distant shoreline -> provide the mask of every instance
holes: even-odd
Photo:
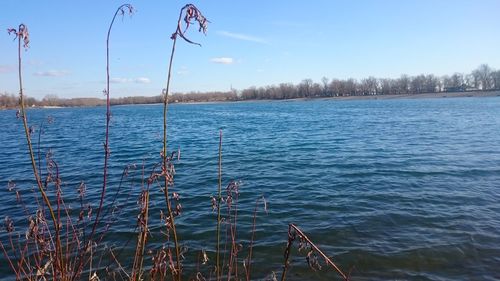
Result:
[[[202,104],[225,103],[230,103],[237,102],[235,103],[256,102],[282,102],[303,101],[326,100],[348,101],[351,100],[378,100],[401,99],[423,99],[446,98],[482,97],[495,97],[500,96],[500,91],[472,91],[468,92],[446,92],[434,93],[412,94],[390,95],[375,95],[353,96],[322,97],[304,98],[282,99],[254,99],[248,100],[226,101],[214,101],[192,102],[171,102],[168,104]]]
[[[238,100],[203,101],[197,102],[196,101],[190,102],[170,102],[170,104],[203,104],[222,103],[245,102],[266,102],[277,101],[281,102],[300,101],[325,100],[347,101],[354,100],[378,100],[401,99],[423,99],[446,98],[482,97],[493,97],[500,96],[500,91],[468,91],[466,92],[444,92],[434,93],[412,94],[390,95],[372,95],[325,97],[302,98],[286,99],[260,99]],[[104,106],[105,104],[100,105],[55,106],[30,106],[27,108],[48,109],[66,108],[79,107],[87,107]],[[146,105],[160,104],[162,103],[131,103],[127,104],[111,105],[114,106]],[[16,109],[18,107],[6,107],[0,106],[0,110]]]
[[[439,98],[450,98],[473,97],[493,97],[500,96],[500,91],[471,91],[469,92],[447,92],[431,93],[413,94],[391,95],[382,95],[360,96],[333,97],[331,99],[348,100],[358,100],[368,99],[372,100],[383,99],[416,99]]]

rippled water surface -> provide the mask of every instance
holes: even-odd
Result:
[[[219,128],[223,130],[223,177],[226,184],[232,179],[241,180],[239,214],[242,243],[246,245],[256,199],[264,195],[268,203],[268,214],[259,208],[255,252],[255,279],[263,278],[273,271],[280,272],[287,235],[287,224],[293,221],[345,269],[352,268],[353,280],[499,280],[500,273],[500,98],[457,98],[408,100],[258,102],[172,105],[169,109],[169,150],[180,148],[182,157],[176,168],[176,191],[180,193],[184,211],[177,221],[181,240],[193,252],[202,248],[210,250],[214,247],[215,217],[211,210],[210,196],[217,192],[217,155]],[[52,115],[54,122],[46,125],[40,141],[42,154],[51,148],[60,167],[63,187],[69,195],[83,179],[87,184],[89,199],[95,199],[101,184],[104,120],[105,108],[37,109],[29,110],[29,119],[38,131],[42,121]],[[122,170],[127,164],[136,164],[137,169],[130,177],[140,178],[142,162],[149,172],[153,163],[160,160],[162,117],[162,107],[158,105],[112,107],[110,193],[116,191]],[[7,192],[7,181],[12,180],[28,193],[33,183],[20,120],[16,120],[15,110],[0,111],[0,215],[11,215],[16,205],[15,195]],[[114,241],[127,241],[133,234],[137,212],[136,197],[140,184],[138,180],[120,191],[119,200],[127,203],[109,236]],[[303,256],[294,255],[289,279],[300,280],[329,280],[335,275],[331,272],[309,272]],[[156,217],[165,202],[159,197],[152,197],[152,212]],[[1,273],[8,274],[7,264],[1,259]]]

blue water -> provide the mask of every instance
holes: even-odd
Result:
[[[295,223],[347,272],[351,267],[353,280],[500,280],[500,98],[488,98],[418,99],[339,101],[331,100],[202,104],[176,104],[169,107],[169,150],[181,149],[181,159],[176,166],[175,189],[180,195],[184,211],[177,221],[182,242],[192,254],[203,248],[210,252],[214,249],[215,215],[211,209],[210,196],[216,194],[219,129],[223,132],[223,181],[225,185],[232,179],[241,180],[238,220],[242,244],[247,246],[255,201],[263,194],[267,200],[268,214],[259,206],[253,278],[258,279],[281,270],[289,222]],[[71,195],[83,179],[87,184],[89,201],[95,200],[101,185],[104,121],[105,107],[90,108],[34,109],[29,111],[29,122],[37,127],[33,138],[36,145],[40,123],[50,115],[54,121],[51,125],[45,122],[40,147],[43,154],[50,148],[60,168],[64,191]],[[135,164],[137,168],[119,194],[122,212],[107,237],[119,244],[133,237],[137,208],[136,203],[143,163],[148,174],[154,162],[160,160],[162,117],[162,107],[158,105],[112,106],[110,181],[109,195],[116,191],[122,170],[126,165]],[[15,110],[0,111],[0,216],[16,216],[14,195],[6,190],[8,180],[12,180],[27,194],[34,183],[20,120],[15,118]],[[329,280],[335,275],[330,271],[310,272],[303,256],[293,251],[290,280]],[[159,217],[159,210],[164,208],[163,198],[152,194],[152,217]],[[0,272],[5,275],[9,271],[3,258]],[[151,246],[161,245],[155,237]]]

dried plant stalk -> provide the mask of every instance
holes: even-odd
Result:
[[[142,191],[141,196],[139,200],[140,208],[140,213],[138,217],[139,230],[138,239],[134,260],[132,276],[132,280],[141,280],[142,276],[144,256],[144,251],[146,246],[148,233],[149,203],[149,185],[148,189]]]
[[[310,255],[313,251],[321,256],[324,260],[326,264],[330,266],[341,276],[344,281],[349,281],[349,277],[326,255],[294,224],[289,224],[288,237],[287,248],[286,246],[284,257],[285,255],[285,260],[282,274],[281,281],[285,281],[289,263],[289,259],[291,251],[291,247],[296,238],[298,237],[310,246],[311,250],[308,255],[308,260]]]
[[[170,89],[171,75],[173,61],[177,39],[178,35],[187,42],[193,44],[200,45],[188,39],[185,35],[185,33],[193,20],[199,23],[199,31],[206,33],[208,21],[202,14],[197,7],[192,4],[186,4],[180,11],[176,31],[172,34],[171,38],[173,41],[168,68],[166,87],[163,92],[164,99],[163,114],[163,148],[162,152],[163,162],[162,172],[164,177],[164,194],[168,212],[168,215],[170,219],[174,243],[176,259],[176,269],[174,274],[175,275],[174,279],[181,280],[182,272],[180,261],[180,249],[178,236],[175,223],[174,214],[172,210],[172,205],[169,198],[169,187],[172,183],[172,175],[169,174],[167,152],[167,123],[168,101],[168,97]],[[182,24],[183,20],[186,25],[184,31],[182,28]]]
[[[83,265],[85,261],[85,256],[88,251],[88,247],[92,247],[97,227],[100,221],[100,217],[102,210],[107,187],[108,167],[108,163],[110,154],[109,141],[109,130],[111,117],[110,102],[110,62],[109,64],[110,50],[109,46],[111,31],[117,15],[124,16],[127,12],[130,16],[134,13],[134,9],[132,5],[128,4],[124,4],[119,6],[115,12],[111,22],[108,28],[106,44],[106,88],[104,92],[106,96],[106,123],[105,130],[104,153],[103,180],[98,208],[96,214],[88,242],[85,244],[84,248],[79,255],[79,261],[77,264],[77,268],[75,271],[76,277],[83,269]]]
[[[220,280],[221,275],[220,256],[220,236],[221,216],[221,212],[222,190],[222,130],[220,130],[219,139],[219,146],[218,169],[218,187],[217,210],[217,237],[216,260],[216,274],[217,280]]]
[[[23,24],[19,24],[17,31],[14,27],[7,30],[9,34],[14,34],[16,39],[18,40],[18,67],[19,89],[20,116],[22,119],[27,142],[34,176],[40,193],[48,209],[52,219],[55,231],[58,232],[60,226],[58,222],[51,203],[44,189],[39,172],[38,172],[33,149],[31,139],[32,128],[29,127],[27,121],[27,116],[24,99],[22,71],[22,54],[21,50],[23,46],[26,50],[29,46],[29,34],[27,26]],[[64,269],[61,242],[58,236],[56,238],[56,252],[57,254],[55,263],[60,270]]]
[[[115,20],[118,15],[123,16],[127,11],[130,16],[134,13],[134,9],[132,5],[128,4],[124,4],[118,7],[113,17],[108,29],[106,44],[106,87],[105,91],[106,97],[106,126],[105,131],[104,154],[103,181],[99,205],[97,211],[90,238],[91,241],[94,234],[97,226],[99,222],[100,214],[101,213],[107,186],[108,164],[110,154],[109,141],[109,128],[111,116],[110,103],[110,76],[109,65],[110,67],[109,58],[109,45],[111,30],[113,26]]]
[[[255,241],[256,223],[257,213],[259,201],[262,200],[264,206],[264,210],[267,214],[267,204],[266,200],[264,196],[262,196],[256,200],[254,212],[253,217],[252,227],[252,231],[249,248],[249,252],[248,257],[246,261],[246,279],[247,281],[251,280],[251,267],[253,251],[254,241]]]

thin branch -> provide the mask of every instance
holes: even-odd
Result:
[[[256,222],[258,206],[259,201],[262,200],[264,205],[264,209],[267,214],[267,205],[266,200],[264,196],[262,196],[256,200],[254,212],[253,217],[252,229],[252,233],[250,242],[248,260],[247,258],[246,267],[246,279],[247,281],[251,280],[251,265],[252,259],[253,249],[255,238],[256,226]]]
[[[220,280],[221,275],[220,256],[220,233],[221,217],[221,213],[222,191],[221,189],[222,185],[222,130],[220,130],[219,141],[219,146],[218,169],[218,187],[217,210],[217,238],[216,261],[216,272],[217,280]]]
[[[288,237],[287,248],[286,246],[284,257],[285,255],[285,259],[282,276],[281,277],[281,281],[283,281],[286,279],[286,275],[289,264],[289,259],[292,245],[294,240],[298,237],[306,241],[311,248],[313,250],[321,256],[328,265],[335,269],[336,272],[341,276],[344,281],[349,281],[349,277],[326,255],[306,236],[297,226],[293,224],[289,224]]]

